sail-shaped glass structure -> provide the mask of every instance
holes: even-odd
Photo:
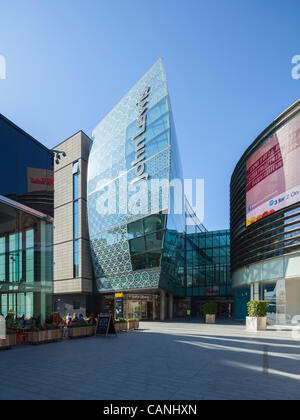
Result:
[[[180,214],[174,214],[174,195],[167,192],[162,186],[165,181],[182,180],[182,173],[165,72],[161,58],[123,98],[93,131],[93,142],[88,165],[88,221],[96,291],[102,293],[121,291],[145,292],[159,288],[180,296],[184,294],[184,234],[185,228],[184,205]],[[156,191],[153,190],[153,180],[162,183]],[[177,201],[184,200],[177,196]],[[153,199],[156,204],[153,209]]]

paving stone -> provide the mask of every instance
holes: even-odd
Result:
[[[0,399],[119,399],[202,400],[233,399],[264,399],[268,400],[285,399],[300,399],[300,342],[293,339],[291,331],[275,331],[269,330],[255,334],[247,333],[243,325],[229,321],[210,326],[199,322],[174,322],[141,322],[141,330],[105,339],[101,337],[73,340],[66,340],[50,345],[32,347],[28,345],[18,346],[13,350],[0,353],[0,366],[1,376],[9,379],[9,383],[0,383]],[[264,363],[266,344],[268,356],[268,366],[264,370]]]

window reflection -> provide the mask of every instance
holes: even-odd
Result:
[[[161,215],[153,215],[144,219],[144,230],[146,234],[151,232],[155,232],[162,229],[162,222]]]
[[[160,231],[153,234],[147,235],[146,238],[146,244],[147,250],[152,250],[162,248],[162,243],[163,235],[162,231]]]
[[[128,224],[128,238],[131,239],[136,238],[143,235],[143,227],[142,220],[141,220]]]
[[[147,260],[146,255],[136,255],[138,256],[134,256],[132,259],[133,270],[139,270],[147,268]]]
[[[130,249],[131,253],[136,254],[136,253],[140,253],[145,251],[145,244],[144,237],[140,238],[130,240]]]

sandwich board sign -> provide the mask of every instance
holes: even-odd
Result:
[[[100,314],[98,318],[96,332],[97,335],[103,335],[106,337],[109,335],[113,334],[117,335],[114,324],[114,320],[113,319],[112,314]]]

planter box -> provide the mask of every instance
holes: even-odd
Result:
[[[76,338],[85,336],[85,327],[73,327],[69,328],[68,329],[68,334],[69,338]]]
[[[128,330],[133,330],[135,325],[135,321],[128,321]]]
[[[6,339],[0,339],[0,349],[7,349],[16,346],[16,334],[7,334],[6,337]]]
[[[267,326],[267,317],[246,317],[246,331],[253,332],[266,330]]]
[[[127,331],[128,331],[128,322],[118,322],[114,324],[116,325],[115,326],[116,332]]]
[[[215,324],[216,315],[208,314],[206,316],[206,323],[209,324]]]
[[[34,344],[38,344],[57,341],[61,339],[63,333],[62,329],[57,329],[53,330],[35,331],[33,331],[28,333],[28,343]]]
[[[128,330],[134,330],[139,328],[139,321],[128,321]]]
[[[69,338],[75,338],[91,336],[95,334],[95,330],[93,326],[86,326],[82,327],[78,327],[68,328],[68,334]]]
[[[87,326],[86,329],[86,336],[93,336],[95,334],[95,330],[94,326]]]

